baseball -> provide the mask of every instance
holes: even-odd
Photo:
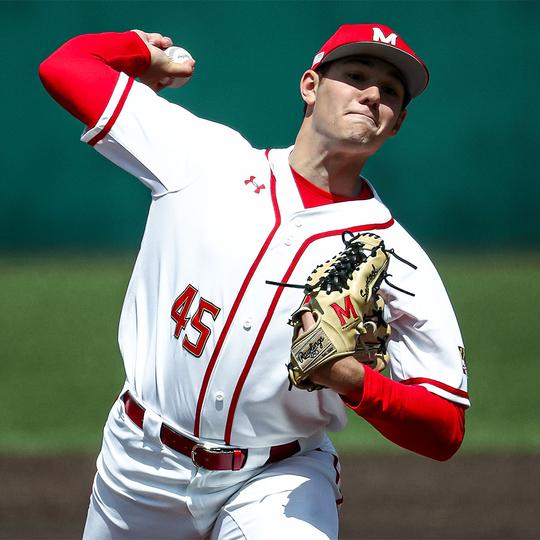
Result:
[[[188,60],[192,59],[191,54],[185,49],[181,47],[175,46],[171,46],[164,51],[167,56],[175,63],[182,63]],[[191,77],[166,77],[160,80],[160,83],[165,85],[169,88],[179,88],[185,85],[191,78]]]

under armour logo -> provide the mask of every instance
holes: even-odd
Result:
[[[247,185],[251,183],[255,188],[254,192],[257,194],[263,189],[265,189],[265,185],[264,184],[260,184],[260,185],[256,182],[255,181],[255,176],[250,176],[250,178],[244,181],[245,185]]]

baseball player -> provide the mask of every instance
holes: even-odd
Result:
[[[453,310],[438,274],[426,254],[395,219],[361,172],[366,160],[401,129],[409,101],[421,94],[428,84],[428,69],[398,33],[380,24],[343,25],[321,48],[299,81],[306,112],[293,147],[257,151],[235,130],[200,118],[156,94],[169,81],[192,77],[195,61],[173,62],[165,52],[173,42],[160,34],[135,31],[77,36],[63,45],[40,65],[41,80],[54,99],[86,125],[81,140],[146,184],[153,198],[140,250],[122,308],[119,339],[127,380],[107,419],[84,535],[88,539],[127,538],[298,539],[337,538],[340,475],[337,454],[325,432],[345,429],[347,406],[396,444],[433,459],[448,460],[460,446],[464,432],[464,410],[469,406],[463,344]],[[341,251],[343,233],[375,233],[403,259],[391,259],[392,286],[383,281],[379,293],[385,304],[384,318],[392,330],[388,345],[390,361],[388,377],[348,356],[315,370],[310,380],[327,388],[311,392],[290,386],[285,366],[290,358],[292,329],[286,322],[302,301],[303,291],[266,282],[301,284],[316,266]],[[312,323],[309,313],[302,320],[306,332]],[[345,306],[340,316],[351,317],[351,307]],[[224,98],[218,87],[215,99]]]

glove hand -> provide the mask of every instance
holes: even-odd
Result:
[[[357,359],[352,356],[348,356],[334,361],[329,361],[313,371],[309,378],[310,382],[317,386],[330,388],[341,395],[346,395],[362,388],[364,375],[364,370],[362,365]],[[312,313],[308,311],[302,314],[301,319],[302,325],[300,336],[314,326],[315,320]]]
[[[290,384],[309,391],[325,387],[310,381],[311,375],[322,366],[345,357],[355,357],[357,361],[367,363],[376,369],[383,369],[387,364],[386,344],[390,331],[382,316],[384,302],[376,292],[385,276],[389,258],[381,238],[369,233],[354,236],[346,241],[344,232],[343,239],[346,249],[337,256],[316,268],[308,279],[306,287],[306,296],[302,305],[291,317],[291,324],[295,327],[291,351],[291,358],[288,368]]]

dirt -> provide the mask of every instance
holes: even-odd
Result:
[[[540,456],[496,456],[468,455],[458,456],[444,464],[413,456],[368,456],[346,455],[341,457],[344,501],[341,512],[341,539],[540,539]],[[95,457],[86,455],[70,455],[44,458],[0,456],[0,539],[73,539],[81,537],[92,479],[95,471]]]

